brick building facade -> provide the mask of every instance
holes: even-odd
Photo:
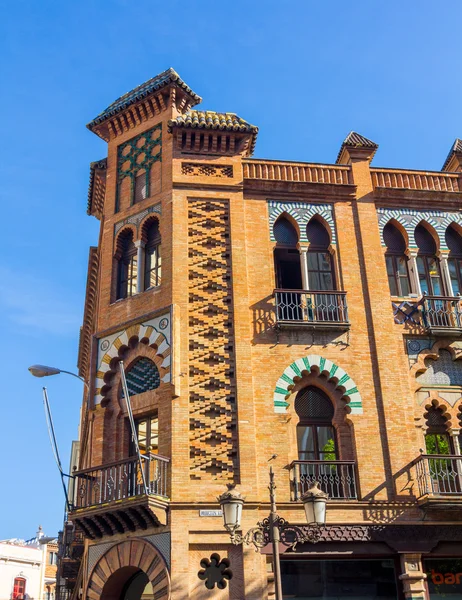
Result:
[[[378,145],[353,131],[345,140],[333,165],[252,159],[258,129],[235,114],[195,110],[201,99],[170,69],[117,100],[87,126],[108,143],[108,157],[91,164],[88,212],[102,222],[98,246],[90,249],[87,290],[78,365],[91,390],[83,409],[80,463],[75,482],[75,498],[67,540],[68,584],[89,599],[123,598],[136,588],[157,599],[264,599],[274,597],[270,551],[231,545],[217,511],[217,497],[231,485],[246,497],[241,525],[244,532],[268,515],[268,459],[275,472],[279,515],[293,524],[305,523],[300,496],[315,479],[328,494],[327,523],[318,542],[282,548],[283,592],[288,598],[344,596],[421,599],[460,589],[462,470],[459,437],[462,415],[462,312],[458,296],[462,289],[462,141],[456,140],[440,173],[371,167]],[[233,575],[226,587],[209,589],[198,576],[201,560],[215,553],[228,558]],[[136,458],[119,362],[123,362],[141,457]],[[84,551],[72,557],[77,538]]]

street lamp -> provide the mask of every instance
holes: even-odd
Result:
[[[312,525],[324,525],[326,520],[326,505],[328,497],[328,494],[322,491],[319,487],[319,482],[314,481],[310,488],[302,495],[301,500],[304,506],[307,524]]]
[[[75,373],[53,367],[37,364],[38,365],[33,365],[28,368],[29,372],[34,376],[39,378],[49,376],[56,375],[62,373],[68,374],[73,376],[77,378],[82,381],[88,390],[89,386],[84,378]]]
[[[313,482],[311,486],[303,495],[301,499],[303,503],[308,527],[292,525],[282,518],[278,516],[276,507],[274,475],[271,465],[269,471],[269,487],[271,508],[269,516],[252,528],[244,535],[236,532],[241,528],[241,521],[243,506],[245,500],[237,490],[230,489],[217,498],[223,512],[224,526],[230,535],[231,542],[235,545],[243,544],[252,545],[258,550],[270,543],[272,544],[274,578],[275,582],[275,600],[283,600],[279,553],[279,543],[294,549],[297,544],[306,542],[315,543],[321,538],[321,526],[325,524],[328,494],[321,490],[317,481]]]
[[[68,491],[63,478],[73,479],[71,475],[66,474],[63,470],[56,438],[51,410],[46,388],[43,386],[43,398],[47,425],[50,441],[57,466],[60,473],[64,493],[66,501],[66,510],[69,511],[71,507],[69,500]],[[43,377],[55,375],[62,373],[71,375],[79,379],[85,386],[88,392],[89,386],[83,377],[75,373],[53,367],[37,364],[29,367],[28,370],[33,376],[41,378]]]

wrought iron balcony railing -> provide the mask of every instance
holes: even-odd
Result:
[[[95,506],[138,496],[146,494],[140,464],[137,457],[132,457],[102,466],[89,468],[74,473],[75,483],[75,494],[73,510]],[[169,459],[158,455],[150,454],[142,457],[143,470],[148,494],[167,498],[167,479]]]
[[[353,500],[358,498],[358,490],[356,472],[356,463],[352,461],[297,460],[292,462],[290,466],[292,493],[292,497],[294,501],[298,501],[305,492],[317,481],[323,491],[329,494],[329,498],[335,500]]]
[[[274,291],[276,307],[276,320],[279,325],[298,325],[305,324],[314,326],[337,327],[349,327],[347,303],[346,300],[346,292],[342,291],[322,291],[292,290],[276,289]]]
[[[462,309],[460,297],[452,297],[424,295],[422,299],[422,317],[424,325],[427,329],[435,330],[462,329]]]
[[[414,461],[416,468],[416,476],[418,487],[418,499],[427,496],[434,496],[451,497],[460,496],[462,499],[462,456],[458,455],[425,455],[423,454]]]

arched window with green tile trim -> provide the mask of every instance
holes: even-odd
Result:
[[[362,414],[363,410],[362,399],[355,382],[342,368],[324,357],[317,355],[308,355],[295,361],[287,367],[277,381],[273,397],[274,411],[278,413],[284,413],[289,405],[287,401],[292,394],[292,390],[298,380],[302,378],[304,373],[309,373],[314,369],[318,371],[326,377],[328,381],[334,383],[336,388],[341,390],[350,410],[350,414]]]

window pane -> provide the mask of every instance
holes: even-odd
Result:
[[[160,285],[161,283],[161,247],[160,244],[157,248],[157,252],[158,256],[157,255],[158,266],[157,281],[157,285]]]
[[[396,283],[396,280],[394,275],[389,275],[388,278],[390,290],[390,294],[393,296],[397,296],[399,295]]]
[[[426,452],[428,454],[440,454],[447,455],[451,454],[451,447],[449,437],[447,434],[438,434],[430,433],[425,436]]]
[[[439,276],[439,270],[438,265],[436,259],[432,258],[428,258],[427,261],[429,273],[431,277],[435,277]]]
[[[455,259],[449,259],[448,264],[453,292],[455,295],[460,294],[460,269],[461,263]]]
[[[147,173],[143,173],[137,175],[135,179],[135,188],[134,203],[139,202],[147,197],[146,174]]]
[[[146,451],[147,441],[147,420],[141,420],[143,421],[138,421],[138,443],[141,451]]]
[[[128,294],[130,296],[136,294],[137,282],[137,257],[135,254],[130,260],[129,271]]]
[[[309,286],[310,290],[318,290],[322,289],[321,286],[319,274],[318,272],[309,272]]]
[[[459,282],[459,281],[460,280],[451,278],[452,289],[454,294],[458,296],[461,292]]]
[[[318,262],[318,253],[314,252],[309,252],[307,253],[308,261],[308,269],[311,270],[317,270],[319,269]]]
[[[408,296],[410,293],[410,289],[409,282],[408,278],[406,273],[406,275],[399,278],[400,288],[401,286],[400,295],[403,296]]]
[[[397,270],[400,275],[406,275],[407,277],[407,259],[404,257],[398,257],[397,260]]]
[[[160,285],[160,244],[148,249],[146,254],[145,277],[145,290],[149,288],[154,287]]]
[[[441,282],[439,277],[432,277],[431,279],[432,287],[432,291],[434,295],[442,295]]]
[[[426,274],[424,260],[422,257],[418,256],[417,259],[417,265],[419,276],[424,276],[425,278]]]
[[[446,434],[436,434],[435,436],[437,444],[437,448],[438,454],[442,454],[447,455],[451,454],[450,444],[449,440],[449,436]]]
[[[390,256],[386,256],[386,262],[387,274],[389,275],[393,275],[394,277],[395,270],[394,261],[394,257]]]
[[[331,264],[330,255],[331,254],[327,253],[320,254],[322,253],[318,254],[318,258],[320,267],[320,270],[329,271],[331,270]]]
[[[427,434],[425,437],[426,453],[429,454],[437,454],[438,452],[437,453],[436,435],[434,434]]]
[[[428,256],[427,261],[428,269],[431,280],[431,292],[435,295],[441,295],[442,292],[441,287],[439,267],[438,263],[436,259]]]
[[[336,460],[335,443],[334,432],[332,427],[325,426],[317,427],[318,445],[319,454],[320,459],[325,460]]]
[[[325,273],[320,273],[320,285],[321,287],[317,289],[324,290],[332,290],[333,288],[333,281],[331,273],[327,273],[323,272]]]
[[[314,443],[313,426],[297,426],[297,439],[299,455],[299,460],[306,460],[314,458]]]
[[[426,273],[424,259],[421,257],[417,257],[417,263],[420,285],[422,293],[430,293],[430,288]]]
[[[158,448],[158,418],[158,416],[151,417],[150,422],[150,441],[149,445],[151,446],[151,452],[157,452]]]

